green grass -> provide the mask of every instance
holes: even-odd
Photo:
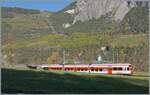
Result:
[[[75,94],[79,93],[91,94],[148,94],[149,88],[148,74],[146,73],[136,73],[136,74],[132,76],[114,75],[107,75],[91,74],[77,73],[73,73],[53,71],[49,71],[37,70],[39,71],[33,70],[25,70],[13,69],[9,69],[3,68],[2,71],[2,93],[30,93],[34,94],[37,93],[45,94],[43,93],[60,94]]]

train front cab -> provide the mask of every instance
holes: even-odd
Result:
[[[124,66],[112,67],[112,74],[116,74],[125,75],[132,75],[133,73],[132,66],[130,65],[128,66]]]

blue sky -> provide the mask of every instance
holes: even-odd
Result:
[[[58,11],[62,9],[66,6],[70,4],[70,3],[74,1],[75,0],[1,0],[0,5],[2,6],[17,7],[25,8],[34,9],[43,10],[54,11],[52,12],[57,11]]]

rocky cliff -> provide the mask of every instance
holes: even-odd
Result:
[[[130,9],[136,6],[144,6],[148,5],[148,3],[146,0],[145,2],[141,1],[137,0],[139,1],[131,0],[77,0],[73,9],[69,9],[71,10],[74,11],[75,18],[73,23],[76,23],[74,22],[81,20],[79,21],[84,21],[94,18],[98,18],[103,15],[107,15],[115,20],[122,20],[127,13],[128,13]]]

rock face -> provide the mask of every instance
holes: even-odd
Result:
[[[75,12],[75,10],[73,9],[69,10],[68,10],[63,13],[74,14]]]
[[[74,10],[75,10],[75,18],[73,23],[75,23],[75,22],[80,20],[81,21],[89,20],[90,19],[94,18],[98,18],[103,15],[107,15],[106,14],[111,17],[115,20],[122,20],[124,17],[128,12],[131,8],[139,4],[143,5],[146,3],[140,2],[135,2],[135,0],[77,0],[76,3]]]

